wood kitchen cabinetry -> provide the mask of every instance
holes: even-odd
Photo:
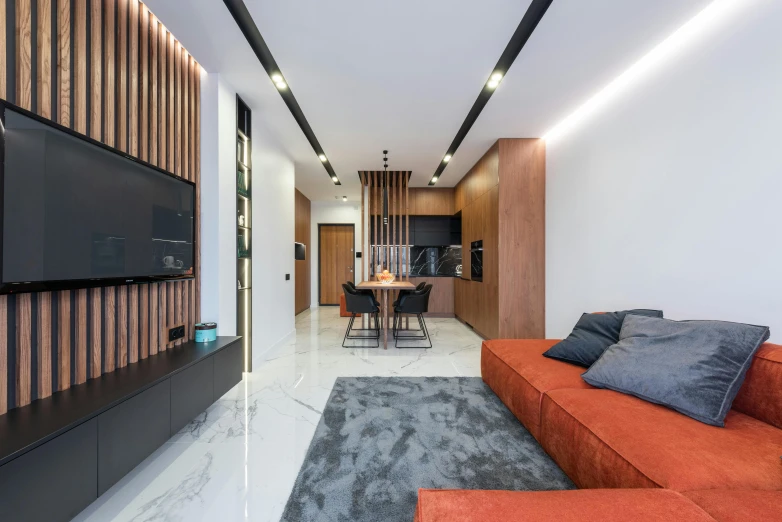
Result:
[[[455,280],[454,293],[454,313],[486,338],[544,338],[545,331],[545,142],[538,139],[502,139],[497,141],[456,186],[454,196],[454,209],[462,216],[463,279]],[[483,241],[483,282],[470,280],[471,268],[470,244],[475,241]]]
[[[454,283],[459,278],[449,277],[410,277],[409,281],[416,286],[422,282],[433,285],[430,296],[428,312],[424,315],[428,317],[454,317]]]

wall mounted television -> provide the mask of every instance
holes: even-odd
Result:
[[[0,294],[93,287],[193,278],[195,259],[195,184],[175,176],[11,104],[0,101],[0,243]]]

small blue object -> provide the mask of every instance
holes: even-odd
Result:
[[[209,342],[216,341],[216,331],[217,323],[197,323],[195,326],[195,342]]]

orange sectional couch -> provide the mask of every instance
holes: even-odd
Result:
[[[759,349],[723,428],[706,425],[669,409],[618,392],[593,388],[581,379],[584,368],[544,357],[543,353],[558,340],[496,340],[483,342],[481,361],[483,379],[581,490],[554,492],[441,491],[420,490],[416,522],[450,521],[625,520],[716,520],[720,522],[751,520],[782,520],[782,346],[767,343]]]

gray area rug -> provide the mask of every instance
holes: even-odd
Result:
[[[550,490],[573,489],[574,485],[483,381],[479,378],[395,378],[365,377],[337,379],[298,476],[282,517],[283,522],[330,521],[413,521],[418,488],[494,489],[505,490]]]

